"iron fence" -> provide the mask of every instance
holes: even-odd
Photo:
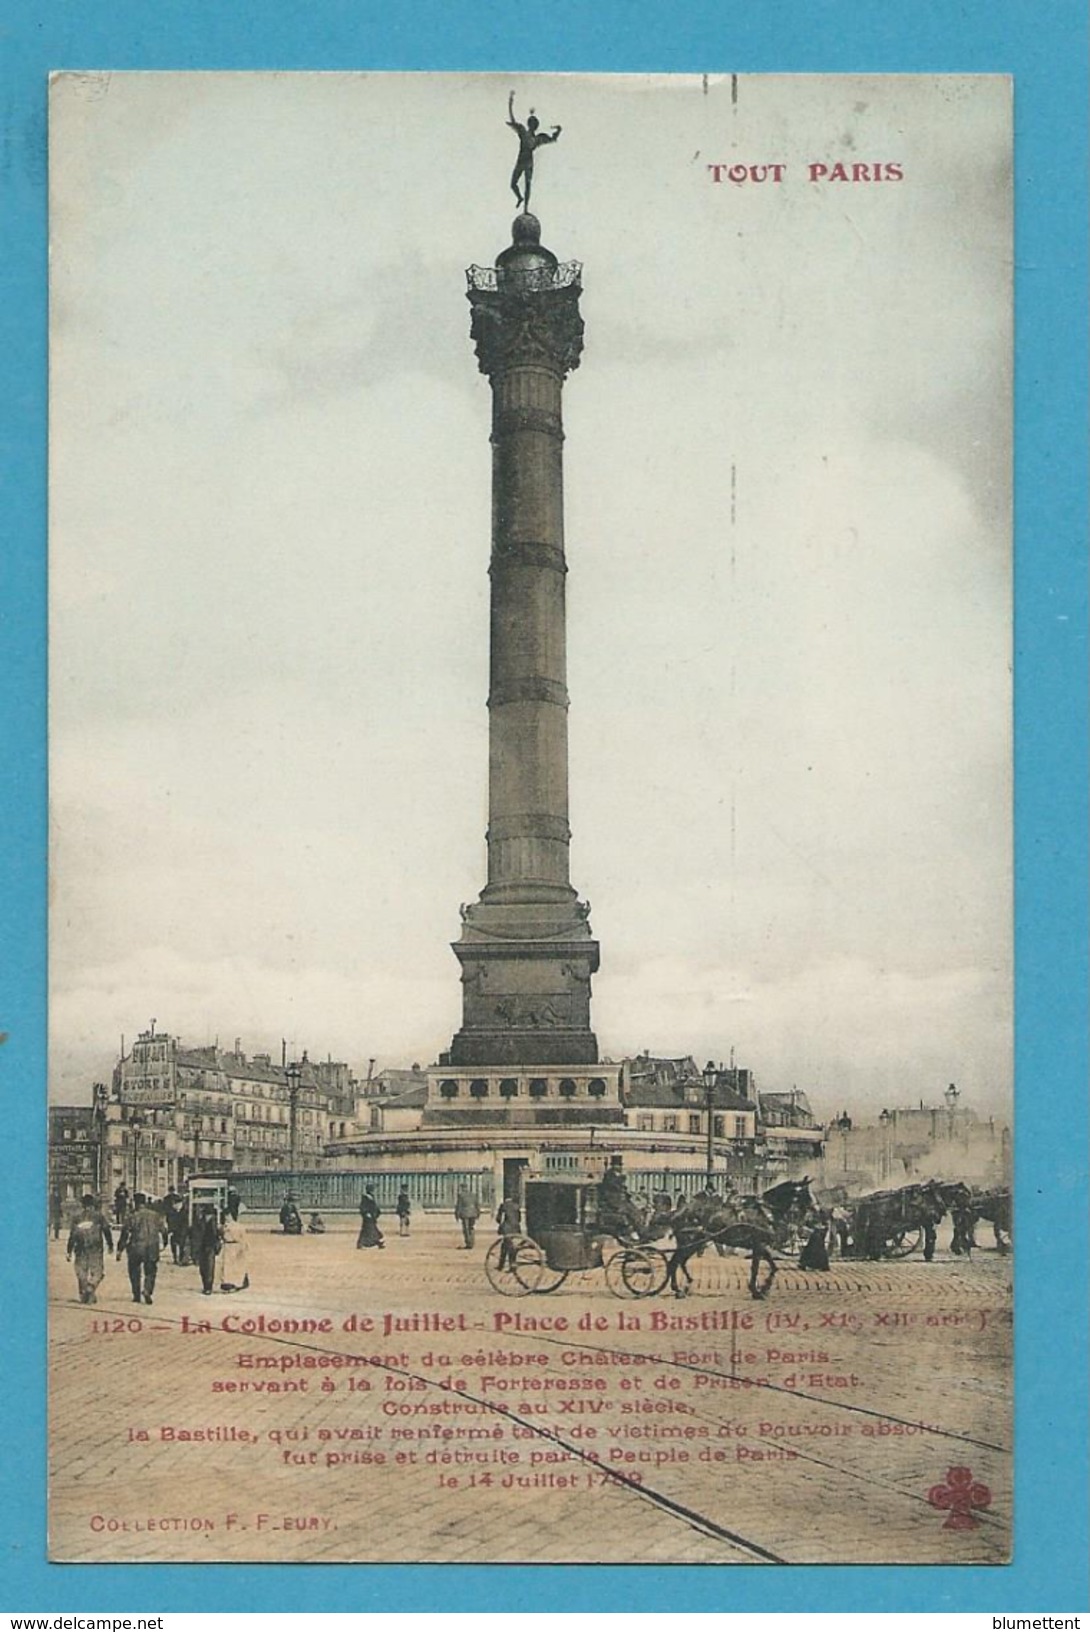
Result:
[[[363,1188],[369,1185],[382,1211],[393,1211],[399,1190],[405,1184],[414,1210],[452,1212],[458,1189],[463,1186],[477,1197],[483,1212],[492,1208],[496,1196],[492,1169],[396,1173],[372,1171],[362,1168],[349,1171],[307,1171],[233,1172],[229,1179],[249,1211],[277,1212],[289,1191],[294,1197],[301,1212],[356,1213]]]

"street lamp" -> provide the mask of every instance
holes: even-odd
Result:
[[[139,1187],[138,1170],[138,1149],[140,1132],[144,1124],[144,1118],[139,1112],[133,1111],[130,1115],[129,1121],[132,1134],[133,1150],[133,1170],[132,1189],[134,1197]]]
[[[714,1131],[713,1120],[713,1109],[718,1076],[718,1071],[714,1061],[708,1060],[702,1074],[705,1093],[707,1124],[706,1165],[706,1177],[708,1185],[711,1185],[713,1177],[713,1135]]]
[[[105,1083],[97,1082],[93,1085],[93,1110],[92,1114],[94,1191],[96,1196],[101,1196],[104,1174],[104,1152],[107,1114],[106,1107],[108,1092]]]
[[[302,1073],[300,1064],[294,1060],[286,1069],[289,1095],[289,1161],[290,1171],[294,1175],[297,1169],[298,1113],[298,1102]]]

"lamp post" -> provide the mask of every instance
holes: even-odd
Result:
[[[106,1113],[107,1091],[106,1085],[97,1081],[93,1086],[93,1110],[92,1114],[94,1191],[97,1198],[101,1196],[104,1173],[104,1147],[106,1136]]]
[[[144,1118],[139,1112],[133,1111],[130,1115],[129,1122],[132,1135],[133,1151],[133,1165],[132,1190],[134,1197],[139,1187],[138,1166],[138,1151],[140,1132],[144,1124]]]
[[[713,1111],[718,1072],[714,1062],[709,1059],[702,1073],[705,1095],[707,1125],[706,1160],[706,1183],[711,1184],[713,1176],[714,1148],[713,1140],[714,1132]]]
[[[298,1153],[297,1147],[298,1131],[298,1102],[302,1073],[300,1064],[294,1060],[286,1069],[289,1095],[289,1166],[292,1174],[296,1173]]]
[[[884,1107],[879,1116],[879,1123],[882,1129],[882,1141],[879,1178],[884,1179],[889,1177],[891,1169],[890,1132],[891,1113]]]
[[[947,1139],[952,1140],[954,1136],[957,1105],[960,1097],[959,1091],[955,1083],[951,1082],[944,1093],[944,1098],[947,1108]]]

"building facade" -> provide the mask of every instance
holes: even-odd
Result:
[[[96,1084],[92,1106],[53,1106],[48,1111],[48,1143],[49,1193],[51,1204],[59,1204],[66,1211],[86,1193],[98,1194],[102,1188],[104,1111],[106,1092],[104,1085]]]
[[[802,1169],[823,1161],[826,1139],[825,1130],[814,1115],[806,1094],[795,1087],[788,1092],[761,1092],[758,1097],[760,1122],[769,1159],[797,1177]]]
[[[821,1180],[826,1190],[856,1193],[877,1187],[894,1187],[931,1178],[965,1182],[984,1188],[1009,1186],[1012,1178],[1012,1140],[1010,1124],[1003,1118],[978,1115],[972,1107],[964,1105],[957,1090],[947,1089],[941,1102],[883,1109],[875,1120],[862,1121],[843,1114],[828,1125]]]
[[[115,1066],[111,1090],[100,1109],[100,1190],[111,1193],[123,1180],[129,1188],[157,1196],[182,1185],[191,1173],[225,1173],[237,1170],[295,1170],[317,1166],[330,1139],[344,1138],[355,1128],[358,1083],[345,1062],[313,1061],[304,1053],[299,1061],[274,1063],[269,1053],[244,1054],[238,1040],[230,1051],[214,1045],[186,1049],[177,1037],[153,1027],[140,1035]]]

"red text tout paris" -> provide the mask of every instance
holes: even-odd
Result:
[[[814,161],[805,166],[805,177],[811,183],[867,183],[898,182],[904,179],[904,166],[899,162],[887,161],[879,162],[831,163]],[[738,186],[783,183],[789,174],[789,166],[784,162],[752,164],[719,162],[707,164],[706,168],[712,182]]]

